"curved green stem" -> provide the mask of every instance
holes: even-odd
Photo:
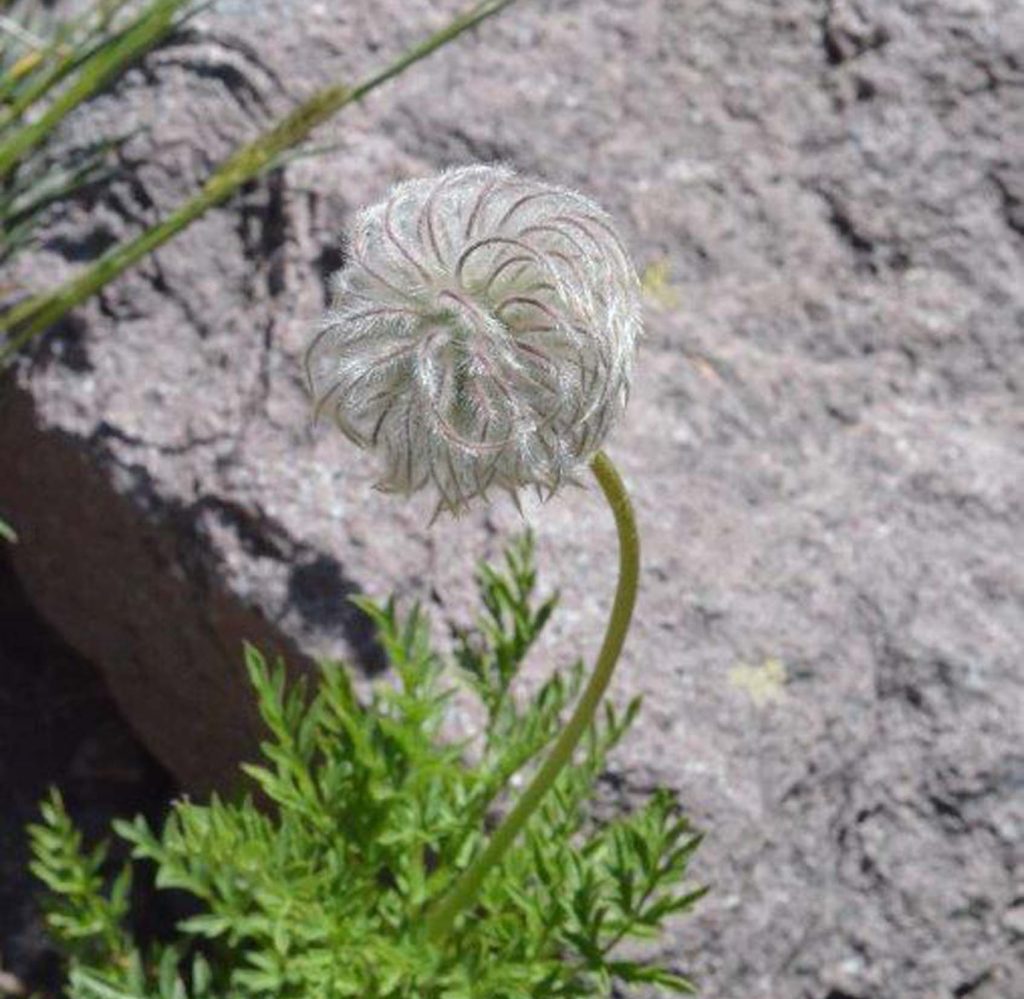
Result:
[[[459,913],[474,901],[486,875],[501,859],[571,757],[582,736],[593,721],[622,649],[636,600],[640,556],[638,532],[631,502],[621,478],[611,461],[602,451],[592,459],[591,468],[615,517],[619,541],[619,578],[611,614],[593,673],[570,719],[560,734],[551,752],[523,794],[498,828],[485,849],[462,874],[453,888],[426,913],[427,938],[440,945],[450,932]]]

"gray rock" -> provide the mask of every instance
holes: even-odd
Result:
[[[613,695],[648,694],[642,723],[621,751],[605,790],[625,806],[660,781],[672,785],[709,836],[695,869],[715,890],[665,947],[722,999],[922,999],[1024,995],[1024,961],[1018,924],[1024,832],[1024,568],[1024,409],[1021,405],[1024,308],[1024,8],[1011,0],[784,0],[768,3],[601,0],[523,3],[324,128],[331,152],[292,163],[209,216],[55,331],[2,390],[0,508],[20,529],[17,569],[41,611],[100,668],[138,732],[186,786],[201,790],[225,781],[254,736],[238,649],[243,636],[293,658],[329,653],[377,669],[371,635],[342,599],[353,590],[420,596],[459,616],[470,612],[470,568],[519,523],[504,505],[428,529],[426,503],[403,504],[371,493],[372,465],[334,433],[310,434],[297,360],[325,298],[324,275],[340,262],[338,236],[354,208],[380,196],[392,180],[461,162],[498,159],[588,191],[617,215],[648,281],[648,332],[630,412],[609,447],[635,491],[647,552],[639,617]],[[318,82],[353,79],[440,23],[455,3],[306,4],[222,2],[197,31],[158,55],[77,124],[84,134],[111,122],[152,126],[131,144],[137,179],[52,221],[45,246],[23,267],[23,280],[40,287],[188,192],[220,154]],[[557,661],[594,652],[613,585],[613,528],[593,491],[567,493],[531,513],[548,582],[562,588],[563,606],[522,682],[534,685]]]

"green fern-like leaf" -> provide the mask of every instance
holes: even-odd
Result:
[[[688,883],[688,865],[699,842],[669,791],[656,791],[642,808],[607,822],[597,821],[590,803],[594,782],[639,712],[638,700],[620,712],[609,705],[589,733],[582,755],[560,777],[521,837],[483,884],[478,903],[459,923],[446,949],[426,943],[422,914],[485,843],[493,810],[505,807],[508,778],[537,764],[580,685],[582,666],[556,674],[525,704],[510,695],[513,676],[551,613],[553,601],[536,601],[532,543],[527,538],[511,550],[502,568],[480,570],[482,622],[473,637],[464,636],[452,667],[430,646],[428,622],[418,607],[402,615],[394,603],[360,600],[394,669],[394,683],[379,684],[362,704],[344,667],[325,663],[314,681],[289,681],[284,666],[247,647],[245,664],[266,729],[261,762],[244,767],[263,799],[178,801],[159,832],[140,819],[114,824],[137,862],[155,866],[157,886],[189,893],[202,910],[179,923],[176,937],[147,952],[127,933],[127,880],[107,878],[104,848],[87,853],[56,795],[43,806],[43,823],[34,829],[35,869],[50,891],[51,926],[69,957],[69,993],[77,999],[286,999],[315,996],[369,999],[596,999],[630,987],[689,994],[693,985],[675,969],[620,953],[629,940],[659,935],[667,919],[691,909],[703,892]],[[468,677],[494,721],[507,718],[506,740],[488,739],[483,752],[470,758],[465,745],[444,744],[438,737],[454,676]]]

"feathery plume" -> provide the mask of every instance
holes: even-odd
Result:
[[[354,222],[346,265],[333,278],[334,300],[306,351],[305,367],[317,417],[327,411],[353,443],[380,454],[380,489],[407,494],[429,487],[437,491],[437,510],[458,513],[493,487],[512,493],[530,485],[549,496],[598,450],[627,401],[636,340],[641,330],[640,290],[636,272],[608,215],[584,195],[494,166],[480,164],[398,184],[384,201],[362,211]]]

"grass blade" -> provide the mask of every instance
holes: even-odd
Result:
[[[22,303],[0,319],[0,332],[6,332],[9,338],[0,348],[0,367],[10,362],[15,351],[155,249],[163,245],[211,208],[223,202],[243,184],[277,165],[281,156],[307,138],[314,129],[346,106],[357,101],[473,27],[511,5],[516,0],[482,0],[451,20],[449,24],[352,88],[335,84],[319,91],[258,138],[242,147],[214,171],[201,190],[160,222],[136,238],[105,253],[82,274],[49,293]]]
[[[156,0],[122,30],[96,48],[93,54],[82,64],[76,77],[53,101],[37,120],[14,130],[10,137],[0,144],[0,180],[4,179],[31,150],[39,146],[73,110],[107,86],[130,65],[164,39],[172,28],[180,9],[187,0]],[[11,110],[17,115],[20,102],[15,102]]]

